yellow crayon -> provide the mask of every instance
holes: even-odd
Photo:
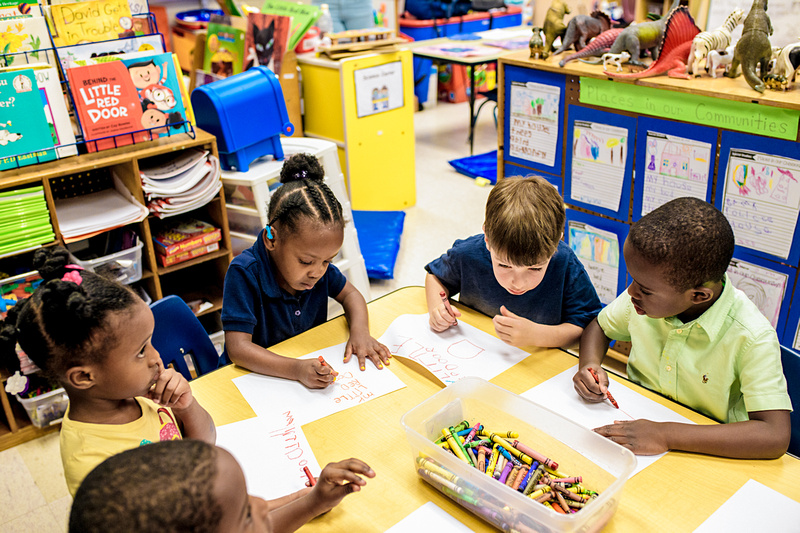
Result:
[[[548,486],[541,489],[532,492],[527,496],[529,497],[533,499],[534,499],[539,496],[548,492],[550,492],[553,490]]]
[[[492,476],[494,472],[499,456],[499,452],[498,448],[494,445],[491,456],[489,464],[486,470],[486,475]]]
[[[471,464],[467,457],[464,456],[459,446],[455,442],[453,435],[448,428],[444,428],[441,430],[445,438],[448,443],[451,450],[457,457],[466,463]]]
[[[533,461],[531,457],[526,454],[515,448],[506,440],[498,434],[492,433],[489,437],[492,442],[503,447],[507,451],[513,456],[521,461],[531,465]]]
[[[418,457],[416,461],[418,465],[418,467],[423,468],[435,473],[444,478],[455,483],[459,480],[459,477],[454,473],[447,470],[441,466],[430,460],[422,457]]]
[[[485,472],[486,466],[485,458],[486,456],[485,451],[485,447],[482,446],[478,448],[478,467],[481,472]]]

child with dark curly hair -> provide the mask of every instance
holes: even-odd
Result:
[[[294,154],[284,163],[280,177],[282,185],[272,194],[268,209],[268,224],[260,233],[254,245],[235,258],[228,268],[224,287],[222,317],[227,355],[234,363],[259,373],[298,381],[310,388],[324,388],[335,380],[330,367],[312,359],[295,359],[275,354],[269,347],[325,322],[327,318],[328,299],[333,298],[342,305],[350,328],[350,335],[344,354],[345,364],[353,354],[358,358],[361,370],[365,369],[365,359],[369,358],[379,369],[389,362],[390,354],[387,348],[369,334],[367,303],[359,292],[332,263],[343,244],[345,223],[341,205],[324,181],[324,170],[316,158],[308,154]]]
[[[197,402],[186,379],[173,369],[164,367],[159,354],[151,343],[155,320],[149,307],[129,288],[73,264],[64,248],[42,248],[34,256],[34,265],[44,280],[31,297],[12,307],[0,329],[0,363],[11,369],[20,368],[15,346],[17,342],[30,359],[49,377],[63,386],[69,396],[70,404],[63,420],[60,437],[61,454],[68,488],[73,495],[86,474],[106,458],[122,451],[162,440],[195,438],[214,443],[216,436],[215,426],[210,416]]]

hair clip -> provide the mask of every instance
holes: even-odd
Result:
[[[13,375],[8,378],[5,387],[5,391],[10,394],[22,394],[28,390],[29,384],[29,377],[20,375],[20,371],[16,371]]]
[[[82,282],[82,278],[78,271],[72,270],[62,275],[62,281],[72,282],[79,286],[80,286]]]
[[[299,172],[298,170],[297,176],[299,176],[299,179],[305,179],[307,174],[307,171],[305,170],[300,170]]]
[[[272,240],[274,238],[273,235],[272,230],[270,225],[269,224],[265,226],[266,232],[266,234],[268,239]]]

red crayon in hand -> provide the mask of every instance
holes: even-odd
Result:
[[[608,389],[607,390],[607,397],[608,399],[612,404],[615,408],[619,409],[619,406]],[[599,384],[599,378],[594,369],[589,367],[589,371],[597,383]]]
[[[455,319],[455,315],[447,296],[445,292],[444,291],[440,291],[440,296],[449,314],[454,317],[454,324],[457,325],[457,319]]]
[[[316,480],[307,466],[304,466],[303,469],[308,479],[309,483],[311,487],[315,486],[316,482]]]
[[[318,356],[318,360],[322,366],[330,366],[324,359],[322,355]],[[331,372],[334,377],[338,377],[338,372],[334,371],[331,366]]]

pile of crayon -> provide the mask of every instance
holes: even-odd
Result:
[[[517,440],[520,435],[515,432],[497,433],[489,431],[480,422],[470,427],[467,421],[442,429],[442,436],[435,443],[469,465],[526,496],[561,514],[577,513],[591,500],[600,494],[582,486],[582,477],[560,473],[558,463]],[[465,491],[454,482],[453,473],[425,456],[417,459],[419,473],[426,479],[436,481],[439,488],[443,487],[456,494],[462,500]],[[443,485],[441,481],[447,481],[455,486]]]

